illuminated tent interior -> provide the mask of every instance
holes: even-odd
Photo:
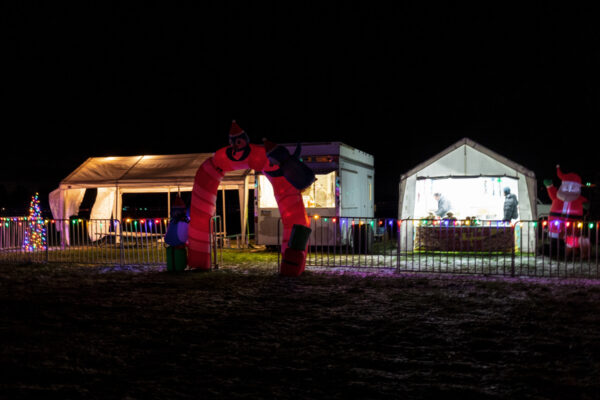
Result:
[[[399,219],[418,219],[430,217],[437,209],[437,202],[433,195],[437,192],[442,193],[452,204],[451,213],[458,219],[475,218],[481,220],[503,220],[504,188],[508,186],[518,199],[519,220],[536,220],[536,178],[533,172],[501,155],[465,137],[435,156],[427,160],[401,176],[399,203]]]
[[[83,200],[86,189],[97,189],[97,195],[90,214],[90,219],[107,219],[114,218],[121,221],[122,211],[122,195],[126,193],[166,193],[165,203],[170,213],[170,193],[191,191],[197,169],[208,158],[214,153],[196,153],[194,154],[120,156],[116,157],[90,157],[62,181],[57,189],[50,193],[49,203],[54,219],[68,219],[71,215],[76,215]],[[239,191],[242,233],[246,231],[246,225],[248,209],[248,190],[254,186],[254,171],[249,170],[227,172],[219,187],[220,191],[234,189]]]

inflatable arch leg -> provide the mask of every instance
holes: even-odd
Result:
[[[281,275],[288,276],[298,276],[305,270],[306,252],[306,244],[302,251],[295,249],[288,249],[288,244],[292,231],[294,225],[301,225],[310,228],[310,222],[307,216],[300,191],[294,187],[283,177],[272,177],[266,175],[271,182],[282,220],[283,230],[281,252],[282,250],[283,260],[280,271]]]
[[[216,167],[211,156],[199,168],[196,173],[192,193],[192,197],[190,211],[190,222],[188,230],[188,266],[194,269],[209,270],[211,265],[210,254],[210,220],[215,213],[216,207],[217,190],[224,175],[223,171]]]

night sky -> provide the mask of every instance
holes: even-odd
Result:
[[[16,187],[39,190],[43,197],[84,160],[92,156],[211,152],[226,145],[230,121],[235,118],[257,144],[264,136],[275,142],[341,141],[376,156],[376,203],[397,202],[399,175],[466,136],[536,172],[539,186],[544,178],[556,178],[554,167],[559,162],[565,172],[579,172],[585,181],[598,181],[598,149],[589,140],[599,132],[599,29],[590,5],[563,5],[511,6],[496,2],[476,6],[444,5],[428,2],[400,3],[383,7],[370,2],[217,2],[121,2],[115,5],[102,4],[15,2],[0,14],[5,32],[4,54],[1,183],[6,200]]]

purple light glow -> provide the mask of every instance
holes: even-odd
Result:
[[[573,286],[600,287],[600,280],[596,279],[574,278],[563,278],[559,279],[547,277],[528,277],[492,276],[470,275],[443,274],[416,272],[398,272],[393,268],[375,268],[350,266],[342,267],[307,267],[308,271],[329,275],[346,275],[359,277],[404,278],[423,278],[439,280],[452,280],[471,281],[494,282],[520,283],[541,285],[562,286]]]

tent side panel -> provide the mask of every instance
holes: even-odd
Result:
[[[414,218],[415,201],[416,191],[416,175],[412,175],[401,182],[400,188],[401,192],[399,194],[400,203],[399,208],[399,219],[405,219]]]
[[[537,220],[537,182],[536,178],[528,175],[525,179],[527,183],[528,192],[530,205],[531,209],[531,220]]]
[[[412,175],[402,180],[400,187],[399,199],[400,203],[399,208],[399,219],[405,220],[414,218],[415,201],[416,191],[416,175]],[[412,251],[413,247],[414,232],[412,221],[403,221],[400,227],[400,236],[399,240],[400,244],[400,250],[405,251]]]

